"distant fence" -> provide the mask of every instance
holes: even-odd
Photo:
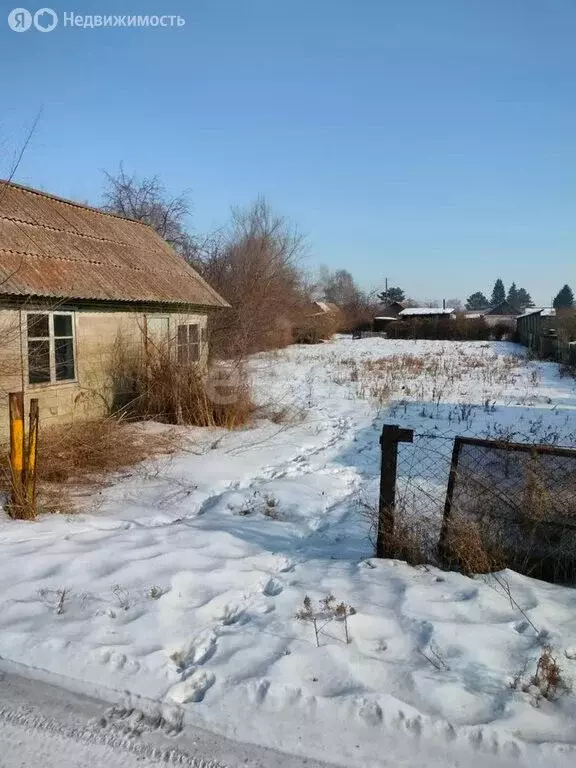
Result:
[[[446,567],[460,567],[464,564],[458,547],[483,549],[484,561],[494,567],[508,567],[531,576],[561,583],[576,583],[576,448],[422,433],[389,425],[384,427],[382,437],[382,467],[377,550],[380,557],[392,554],[390,543],[397,540],[398,531],[426,523],[426,541],[420,543],[429,548],[428,557]]]
[[[388,338],[388,334],[383,331],[367,331],[362,330],[358,331],[353,331],[353,339],[371,338],[375,337],[384,338],[384,339]]]

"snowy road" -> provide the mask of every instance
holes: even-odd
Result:
[[[73,693],[43,682],[0,671],[0,768],[22,768],[38,764],[45,768],[100,768],[146,768],[171,764],[193,768],[329,768],[328,764],[293,757],[267,749],[235,742],[204,730],[187,726],[169,736],[161,726],[152,727],[140,711],[120,717],[117,709],[102,701]]]

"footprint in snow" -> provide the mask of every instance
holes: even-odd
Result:
[[[262,590],[262,592],[265,596],[272,597],[279,595],[283,591],[283,587],[275,578],[270,578],[265,584]]]
[[[514,627],[515,631],[520,634],[524,634],[528,628],[529,626],[528,622],[526,621],[520,621],[516,623],[515,622]]]
[[[218,618],[224,626],[229,626],[238,623],[244,618],[245,608],[238,604],[230,603],[223,606],[219,616],[215,618]]]
[[[248,696],[251,702],[255,704],[262,704],[268,693],[270,686],[270,681],[266,679],[261,679],[259,680],[253,680],[248,682]]]
[[[217,648],[215,632],[210,632],[201,633],[192,640],[189,645],[183,648],[177,648],[170,653],[170,657],[180,672],[194,665],[199,665],[203,664],[213,656]]]
[[[364,700],[362,700],[359,707],[358,714],[368,725],[377,726],[381,724],[383,719],[383,715],[382,708],[375,702],[371,702]]]
[[[93,656],[100,664],[108,666],[115,671],[122,671],[129,674],[134,674],[138,672],[140,668],[139,662],[135,659],[131,659],[124,654],[105,648],[99,648],[93,652]]]
[[[195,670],[189,677],[173,686],[167,694],[167,698],[171,701],[180,704],[184,704],[190,702],[202,702],[206,692],[215,683],[215,676],[211,673],[204,670]]]

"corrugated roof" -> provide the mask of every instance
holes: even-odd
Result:
[[[529,316],[535,314],[540,314],[543,316],[555,316],[556,310],[552,307],[533,307],[525,310],[523,314],[519,317],[524,317]]]
[[[402,310],[399,314],[402,317],[408,316],[433,315],[449,315],[453,314],[455,310],[452,308],[443,308],[421,307],[411,307]]]
[[[335,303],[318,300],[315,300],[314,304],[319,307],[322,313],[339,313],[341,310]]]
[[[227,302],[213,289],[149,226],[0,179],[0,294],[53,298],[189,304],[210,307],[227,307]]]

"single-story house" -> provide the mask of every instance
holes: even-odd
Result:
[[[499,326],[506,326],[512,329],[516,328],[516,319],[523,312],[506,300],[492,307],[487,309],[482,312],[485,321],[490,327]]]
[[[383,303],[378,313],[378,315],[373,318],[372,326],[373,332],[382,332],[387,330],[391,323],[398,319],[399,314],[404,308],[404,304],[398,301],[389,301]]]
[[[334,303],[325,301],[317,300],[313,302],[313,313],[315,316],[332,315],[338,316],[342,314],[342,311],[339,306]]]
[[[405,307],[404,303],[397,301],[390,301],[382,304],[382,308],[379,314],[380,316],[391,317],[397,317],[400,313]]]
[[[403,308],[399,313],[399,319],[405,320],[424,319],[450,319],[455,317],[455,308],[416,307]]]
[[[7,392],[24,390],[26,407],[31,396],[38,398],[41,422],[55,423],[99,415],[111,399],[111,366],[119,343],[139,352],[165,341],[175,361],[204,365],[207,359],[207,314],[229,306],[150,226],[13,183],[0,180],[0,399],[0,432],[7,429]]]
[[[372,323],[372,330],[375,332],[385,332],[391,324],[398,319],[399,315],[404,308],[404,304],[398,301],[390,301],[386,302],[383,302],[377,316],[374,317]]]

